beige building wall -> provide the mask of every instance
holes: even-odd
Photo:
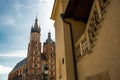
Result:
[[[120,60],[119,55],[120,57],[120,8],[120,0],[109,0],[110,2],[108,7],[106,10],[105,19],[104,17],[103,23],[99,31],[99,33],[97,36],[97,40],[93,49],[92,49],[93,51],[88,54],[86,54],[79,58],[77,62],[76,61],[77,69],[77,74],[78,80],[120,80]],[[60,0],[56,0],[52,15],[52,19],[55,20],[56,47],[56,72],[57,80],[74,80],[74,76],[73,63],[72,57],[73,55],[71,43],[71,38],[70,34],[69,25],[63,22],[63,21],[60,17],[61,12],[62,14],[62,4]],[[70,19],[65,19],[68,21],[72,24],[73,40],[74,44],[76,44],[79,39],[80,41],[80,36],[81,38],[82,34],[86,34],[87,24],[85,24],[79,21],[75,21],[69,18]],[[64,64],[62,64],[62,59],[64,59]],[[98,0],[93,0],[96,1]],[[64,14],[64,11],[63,12]]]
[[[70,39],[69,25],[63,22],[62,18],[60,16],[63,11],[64,11],[63,4],[62,4],[63,2],[60,0],[56,0],[54,7],[53,15],[52,17],[55,21],[55,27],[56,43],[56,76],[57,80],[75,80],[74,77],[74,69],[73,60],[71,58],[73,57],[72,53],[71,38]],[[65,2],[63,3],[65,4]]]
[[[97,78],[95,79],[95,75],[97,77],[97,76],[101,76],[103,75],[104,77],[108,76],[111,78],[107,80],[119,80],[120,80],[120,57],[119,59],[120,55],[120,3],[119,5],[120,1],[120,0],[111,0],[110,5],[109,3],[109,8],[107,9],[106,18],[105,18],[99,34],[98,37],[98,39],[92,53],[84,56],[77,62],[78,80],[92,80],[96,79],[94,80],[104,80],[102,79],[97,79]],[[92,77],[90,78],[94,77],[94,79],[86,79],[88,78],[86,77]],[[106,80],[108,79],[104,79]]]
[[[68,19],[70,18],[64,20],[69,21],[67,22],[71,23],[72,30],[73,38],[73,43],[74,45],[77,41],[82,35],[85,31],[86,24],[82,22],[73,20],[74,19]]]

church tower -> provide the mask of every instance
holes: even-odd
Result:
[[[51,33],[49,31],[48,35],[48,39],[47,37],[46,42],[44,42],[43,49],[43,54],[45,54],[46,58],[47,58],[46,63],[48,67],[48,80],[56,80],[56,60],[55,47],[55,43],[52,39],[51,37]]]
[[[28,71],[28,79],[26,80],[40,80],[41,70],[41,50],[40,35],[40,27],[38,25],[38,21],[37,17],[36,17],[34,26],[31,27],[30,40],[28,47],[27,61]]]
[[[8,80],[47,80],[45,79],[50,80],[56,80],[56,66],[55,68],[56,64],[55,49],[55,43],[52,39],[51,37],[51,33],[49,31],[48,36],[48,37],[46,41],[44,42],[43,47],[43,53],[41,53],[41,49],[40,34],[41,29],[40,28],[38,24],[38,20],[37,17],[36,17],[34,25],[31,27],[30,38],[29,45],[28,43],[28,48],[27,57],[23,59],[23,60],[16,64],[16,65],[10,73],[9,72]]]

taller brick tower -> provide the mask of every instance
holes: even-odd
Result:
[[[38,25],[38,21],[37,17],[36,17],[34,26],[31,27],[30,40],[28,47],[27,61],[28,71],[28,79],[26,80],[40,80],[41,70],[41,50],[40,35],[40,27]]]

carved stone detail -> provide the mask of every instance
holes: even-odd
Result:
[[[110,0],[95,0],[94,4],[93,5],[93,9],[91,11],[90,17],[89,17],[86,30],[84,31],[86,31],[80,38],[76,44],[78,45],[76,46],[75,47],[76,60],[77,62],[80,58],[88,53],[91,53],[92,51],[98,36],[98,32],[99,34],[100,32],[99,30],[101,26],[103,21],[104,21],[106,12],[107,11],[106,8],[107,8],[109,3],[110,3]]]

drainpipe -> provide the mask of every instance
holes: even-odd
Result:
[[[76,66],[75,53],[74,47],[73,38],[72,25],[71,23],[65,20],[64,14],[62,14],[60,15],[63,21],[64,22],[68,24],[70,28],[71,41],[72,46],[73,58],[74,70],[74,75],[75,73],[74,77],[75,75],[75,80],[79,80],[77,78],[77,70]]]

